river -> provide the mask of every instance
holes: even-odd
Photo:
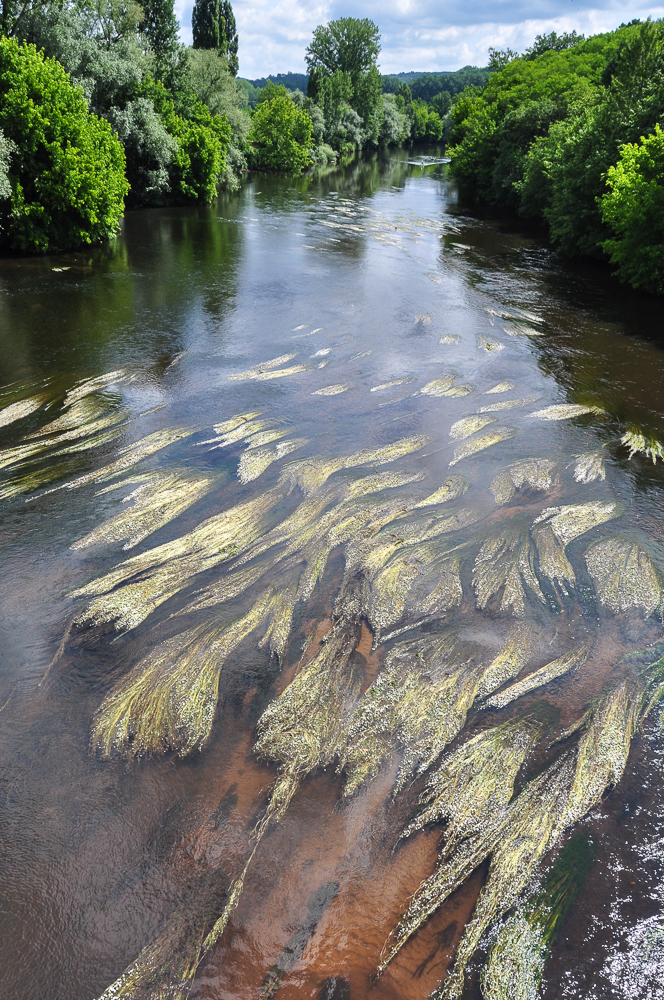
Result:
[[[620,288],[600,265],[567,263],[535,236],[462,207],[443,167],[414,168],[400,152],[297,179],[255,175],[212,207],[129,212],[115,244],[65,256],[0,260],[0,466],[2,591],[0,701],[0,996],[25,1000],[191,997],[200,1000],[423,1000],[433,994],[470,997],[516,997],[510,967],[544,999],[659,997],[664,966],[662,667],[664,476],[658,441],[664,438],[664,333],[659,302]]]

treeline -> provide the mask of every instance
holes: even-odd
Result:
[[[306,93],[269,80],[256,94],[252,125],[251,162],[257,166],[275,170],[290,170],[333,163],[337,158],[364,149],[413,142],[439,142],[443,136],[443,117],[451,106],[451,97],[446,91],[429,103],[414,97],[408,85],[400,84],[394,93],[383,93],[383,78],[376,66],[381,44],[378,27],[369,19],[341,18],[316,28],[304,55],[308,70]]]
[[[664,133],[661,127],[664,116],[664,21],[635,21],[615,31],[585,39],[575,36],[539,35],[534,46],[519,58],[514,52],[492,52],[492,72],[484,88],[468,88],[455,100],[448,118],[452,170],[462,186],[482,201],[546,224],[553,241],[566,255],[608,257],[621,279],[638,288],[664,295]]]
[[[407,83],[414,99],[429,102],[442,92],[447,92],[452,98],[470,86],[484,87],[488,79],[491,71],[490,67],[482,68],[471,66],[466,66],[454,72],[388,75],[382,76],[383,88],[384,93],[396,93],[401,83]]]
[[[468,86],[483,86],[487,81],[492,69],[467,66],[457,71],[438,73],[404,73],[396,75],[381,75],[383,94],[395,94],[403,82],[408,85],[411,98],[429,103],[441,92],[446,91],[452,97],[460,93]],[[289,72],[252,80],[238,78],[238,84],[246,96],[250,106],[254,107],[260,98],[262,89],[270,82],[277,85],[283,85],[287,90],[307,92],[308,78],[306,74]]]

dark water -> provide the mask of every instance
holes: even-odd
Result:
[[[660,639],[661,617],[637,607],[611,613],[597,603],[582,555],[590,542],[619,530],[640,541],[659,563],[664,512],[663,463],[629,453],[619,440],[630,425],[664,438],[664,333],[659,302],[621,290],[599,266],[566,264],[536,239],[464,211],[442,172],[415,169],[397,159],[356,163],[317,179],[254,178],[237,194],[210,208],[129,212],[116,244],[87,253],[0,262],[1,406],[39,397],[32,411],[0,428],[0,448],[10,449],[68,411],[72,389],[110,417],[98,446],[70,452],[86,435],[4,465],[2,477],[2,671],[0,675],[0,996],[15,1000],[85,1000],[100,996],[154,937],[169,915],[211,926],[251,851],[251,830],[265,808],[278,769],[251,753],[259,716],[296,675],[304,646],[310,658],[337,613],[344,545],[333,547],[317,588],[295,608],[292,632],[281,662],[251,633],[226,659],[212,731],[201,752],[104,758],[90,746],[90,723],[106,695],[138,662],[184,626],[246,615],[258,590],[183,621],[174,615],[200,589],[224,578],[228,564],[218,560],[136,622],[75,624],[55,663],[43,678],[73,616],[87,605],[71,593],[134,555],[184,536],[208,517],[275,488],[287,463],[311,456],[345,456],[422,434],[427,440],[393,463],[373,461],[349,475],[399,471],[420,477],[404,488],[428,498],[452,471],[466,477],[470,489],[448,511],[472,510],[492,528],[563,504],[617,503],[623,514],[572,541],[567,552],[578,578],[570,596],[527,594],[525,618],[535,624],[535,668],[587,640],[593,646],[586,665],[521,699],[529,707],[545,701],[557,736],[620,678],[620,657]],[[393,848],[416,809],[422,777],[392,797],[401,746],[355,796],[341,802],[343,781],[334,763],[304,779],[283,819],[264,835],[226,931],[200,964],[189,996],[200,998],[391,998],[426,998],[442,980],[488,871],[486,863],[419,929],[377,982],[374,977],[383,942],[436,862],[441,830],[434,826]],[[598,858],[551,952],[542,987],[543,997],[655,997],[650,986],[634,986],[615,956],[629,951],[635,927],[662,912],[662,747],[654,712],[635,735],[620,783],[581,824],[598,844]],[[73,544],[131,505],[123,499],[160,471],[202,483],[200,495],[125,552],[126,535],[73,550]],[[514,623],[509,607],[474,605],[470,561],[462,572],[463,604],[425,623],[430,630],[451,623],[494,657]],[[256,479],[236,476],[247,440],[212,448],[213,425],[251,410],[280,435],[257,445],[275,458]],[[531,456],[549,458],[556,470],[548,493],[528,489],[500,507],[487,487],[506,466]],[[382,630],[405,633],[382,641],[365,616],[356,652],[363,692],[376,680],[394,643],[419,636],[417,615]],[[510,434],[448,468],[465,439],[450,439],[451,424],[503,399],[527,401],[486,415]],[[184,435],[106,479],[91,477],[154,432],[176,428]],[[574,480],[576,456],[602,450],[606,479]],[[280,494],[262,527],[265,532],[294,511],[303,498],[296,489]],[[602,410],[554,422],[530,414],[566,402]],[[422,395],[421,389],[450,372],[466,395]],[[497,721],[496,713],[474,713],[455,743]],[[470,970],[470,994],[480,996],[476,975],[486,951],[479,951]],[[662,969],[661,942],[649,951],[655,983]],[[119,373],[83,396],[84,379]],[[228,379],[274,358],[283,359],[242,379]],[[535,754],[533,769],[545,765],[545,747]],[[255,378],[291,367],[288,376]],[[485,394],[504,381],[514,388]]]

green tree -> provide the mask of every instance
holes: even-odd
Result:
[[[504,50],[500,50],[490,46],[488,50],[489,58],[488,66],[491,71],[499,71],[503,69],[513,60],[518,56],[517,52],[508,48]]]
[[[618,164],[609,168],[606,182],[609,189],[601,198],[600,205],[603,221],[612,228],[614,235],[603,243],[603,248],[616,268],[618,276],[635,287],[664,295],[664,132],[657,123],[653,134],[641,138],[639,143],[628,144],[622,147]]]
[[[0,38],[0,130],[17,150],[11,161],[8,174],[12,194],[2,205],[3,240],[12,248],[32,252],[71,248],[114,236],[117,231],[128,187],[125,177],[125,156],[121,145],[108,123],[89,112],[81,91],[72,85],[62,66],[30,45],[19,45],[17,40]]]
[[[585,40],[584,36],[576,33],[574,30],[572,32],[559,35],[554,31],[547,35],[538,34],[536,37],[533,45],[528,48],[524,54],[524,59],[534,59],[548,51],[562,51],[571,47]]]
[[[143,16],[141,31],[147,39],[157,58],[170,53],[178,47],[178,24],[174,13],[173,0],[142,0]]]
[[[414,141],[424,142],[427,141],[437,141],[441,140],[443,127],[441,119],[437,112],[427,106],[423,101],[417,100],[412,102],[412,137]]]
[[[0,131],[0,202],[11,197],[12,192],[12,188],[9,176],[9,167],[12,155],[16,150],[14,144],[5,138]]]
[[[201,101],[195,100],[190,103],[188,117],[184,118],[177,114],[173,100],[162,83],[146,79],[142,91],[143,95],[150,98],[169,135],[176,139],[177,145],[168,168],[171,200],[180,203],[211,202],[216,194],[218,180],[225,166],[225,158],[231,137],[230,125],[225,117],[211,114],[209,110]]]
[[[187,68],[185,51],[178,39],[178,24],[174,12],[173,0],[140,0],[144,16],[140,30],[154,56],[156,78],[164,82],[174,94],[185,89]]]
[[[270,101],[277,97],[291,98],[291,94],[285,86],[281,84],[275,84],[272,80],[268,78],[265,86],[261,89],[256,102],[256,108],[266,101]]]
[[[371,20],[345,17],[316,28],[311,42],[306,50],[305,57],[309,73],[307,93],[323,109],[326,125],[326,139],[333,147],[342,152],[365,143],[377,145],[380,140],[383,118],[382,79],[375,64],[380,50],[380,36],[377,26]]]
[[[224,27],[225,46],[224,51],[231,74],[236,78],[239,67],[238,56],[238,38],[236,22],[231,4],[228,0],[221,0],[220,7],[220,14]]]
[[[220,29],[220,0],[195,0],[192,12],[192,32],[194,49],[220,49],[222,36]]]
[[[349,74],[354,84],[360,76],[375,66],[380,49],[380,34],[377,26],[372,20],[346,17],[329,22],[326,26],[319,25],[315,30],[313,38],[305,52],[305,58],[310,76],[316,69],[322,69],[326,75],[333,75],[337,70]]]
[[[399,145],[407,140],[410,136],[410,123],[407,115],[397,106],[395,95],[388,93],[383,95],[383,122],[381,130],[381,143],[386,146],[395,144]]]
[[[257,106],[252,119],[252,126],[249,138],[253,145],[252,160],[255,166],[270,170],[299,172],[311,162],[310,149],[312,145],[312,122],[310,116],[303,110],[297,107],[288,96],[278,95]]]
[[[452,106],[452,97],[448,91],[443,90],[435,95],[429,103],[442,119],[448,114]]]
[[[24,21],[31,13],[45,9],[47,5],[46,0],[0,0],[0,26],[2,35],[9,37],[15,37],[20,35],[22,30]]]
[[[232,7],[228,0],[195,0],[192,16],[193,49],[215,49],[220,51],[226,58],[229,70],[233,76],[237,76],[238,66],[238,40],[236,23]]]

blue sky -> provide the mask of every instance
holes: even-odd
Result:
[[[236,0],[233,4],[239,35],[240,76],[251,79],[281,72],[304,72],[304,50],[316,26],[339,16],[370,17],[381,29],[382,49],[379,64],[383,73],[413,70],[453,70],[467,64],[486,65],[488,46],[524,51],[538,33],[576,30],[587,35],[609,30],[635,17],[664,17],[664,6],[653,7],[617,0],[459,0],[366,0],[351,4],[337,0]],[[191,44],[191,0],[175,0],[176,13],[180,22],[182,41]]]

